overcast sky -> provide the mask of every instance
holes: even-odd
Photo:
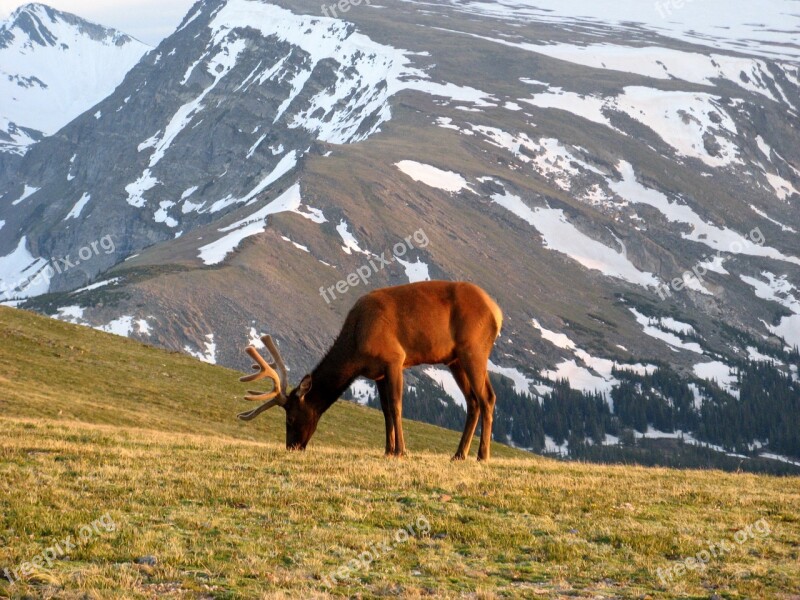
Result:
[[[91,21],[118,29],[141,40],[146,43],[154,46],[173,31],[188,12],[196,0],[41,0],[41,2],[63,11],[72,13]],[[4,20],[18,7],[29,2],[24,0],[0,0],[0,20]]]
[[[736,39],[770,40],[777,44],[791,44],[793,57],[800,57],[800,48],[797,41],[800,28],[800,0],[541,0],[531,3],[545,8],[538,17],[546,20],[559,19],[564,15],[583,15],[610,22],[628,20],[650,23],[655,28],[683,32],[691,29],[709,36]],[[98,23],[118,29],[154,46],[172,33],[196,0],[38,0],[43,3]],[[14,9],[32,0],[0,0],[0,20],[5,20]],[[496,5],[502,13],[502,2],[487,1],[480,4],[488,9]],[[330,4],[336,0],[325,0],[324,4]]]

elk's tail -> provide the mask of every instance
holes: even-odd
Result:
[[[495,339],[499,336],[502,328],[503,320],[503,313],[497,303],[490,299],[490,308],[495,321],[496,327],[496,332]]]

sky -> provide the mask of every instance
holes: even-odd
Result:
[[[585,16],[609,22],[632,20],[649,24],[653,28],[692,41],[711,38],[736,40],[736,44],[727,44],[732,49],[741,49],[741,40],[753,40],[752,47],[776,45],[777,54],[800,59],[800,0],[488,0],[472,3],[476,12],[499,16],[519,12],[522,17],[545,20],[559,20],[566,16]],[[196,0],[37,0],[56,8],[122,31],[152,46],[156,46],[163,38],[172,33]],[[32,0],[0,0],[0,20],[6,19],[14,9]],[[324,4],[331,4],[335,0],[325,0]]]
[[[156,46],[163,38],[172,33],[192,6],[196,0],[37,0],[56,9],[75,14],[87,20],[118,29],[152,46]],[[4,20],[19,6],[26,4],[31,0],[0,0],[0,20]]]

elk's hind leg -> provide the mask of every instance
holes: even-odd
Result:
[[[478,401],[473,393],[466,374],[457,360],[449,365],[450,370],[454,378],[465,398],[467,406],[467,413],[464,431],[457,450],[451,460],[465,460],[468,455],[477,425],[479,416],[479,406]]]
[[[385,456],[393,456],[395,452],[395,435],[394,420],[392,416],[392,410],[390,404],[385,377],[375,382],[377,387],[385,420],[386,439],[385,452]]]
[[[485,399],[481,403],[482,430],[478,457],[478,461],[488,461],[490,457],[490,448],[492,435],[494,410],[496,402],[496,396],[488,376],[488,372],[484,375],[485,379],[484,383]]]
[[[490,450],[494,411],[496,396],[489,380],[487,369],[488,355],[479,357],[474,354],[466,354],[467,361],[461,361],[472,389],[479,403],[481,415],[481,436],[478,457],[478,461],[488,461],[490,457]]]

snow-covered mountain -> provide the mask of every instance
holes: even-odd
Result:
[[[350,305],[367,289],[429,277],[474,280],[495,295],[507,315],[492,370],[511,378],[517,391],[542,397],[563,377],[581,392],[609,394],[622,383],[620,370],[644,375],[666,365],[692,383],[698,406],[715,394],[739,396],[738,364],[752,359],[769,361],[796,379],[800,324],[800,50],[792,0],[773,0],[757,5],[704,0],[702,10],[720,5],[717,24],[698,18],[701,3],[614,6],[568,0],[541,9],[541,2],[372,2],[335,15],[310,1],[202,0],[195,5],[175,33],[141,59],[112,94],[27,152],[11,172],[0,172],[0,291],[12,302],[232,366],[243,366],[242,346],[265,330],[278,338],[296,373],[311,366],[330,343]],[[380,254],[390,256],[401,244],[404,253],[342,293],[336,284]],[[428,377],[447,383],[447,371],[432,369]]]
[[[6,22],[0,24],[0,152],[25,153],[28,147],[45,136],[51,135],[110,94],[150,47],[120,32],[91,23],[71,14],[58,11],[42,4],[28,4],[16,10]]]

